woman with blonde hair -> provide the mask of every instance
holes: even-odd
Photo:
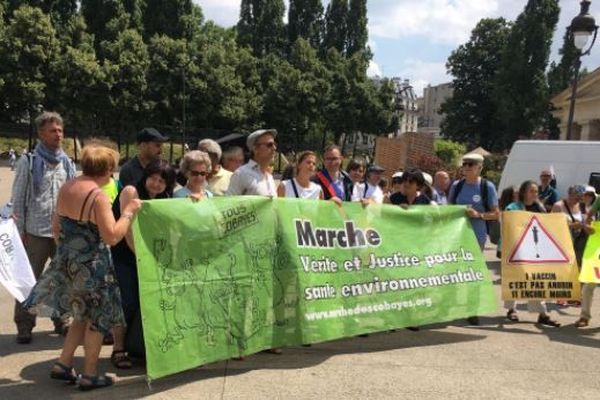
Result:
[[[129,203],[117,221],[114,217],[108,197],[101,189],[110,179],[118,163],[117,151],[101,146],[88,146],[83,149],[81,161],[82,175],[64,184],[58,194],[57,207],[52,226],[57,246],[56,255],[24,303],[24,307],[33,312],[39,306],[46,306],[62,317],[72,317],[73,321],[67,334],[59,360],[53,366],[50,373],[51,378],[78,384],[82,391],[113,385],[112,377],[97,374],[97,363],[104,335],[110,333],[111,329],[125,324],[121,303],[121,296],[111,259],[109,246],[115,245],[124,237],[130,227],[132,219],[141,206],[141,202],[136,199]],[[73,368],[74,352],[82,342],[84,349],[83,373],[78,376]]]

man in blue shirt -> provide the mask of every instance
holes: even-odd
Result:
[[[493,183],[482,179],[481,175],[483,164],[483,156],[476,154],[466,154],[462,160],[462,170],[464,178],[458,181],[454,182],[450,189],[448,200],[449,204],[458,204],[467,206],[467,215],[469,218],[480,247],[483,251],[487,238],[487,228],[486,221],[498,220],[499,212],[497,193]],[[468,322],[472,325],[478,325],[478,317],[469,317]]]

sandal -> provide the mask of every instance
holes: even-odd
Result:
[[[510,309],[507,313],[506,316],[507,320],[511,321],[512,322],[518,322],[519,320],[519,319],[515,310],[514,309]]]
[[[79,379],[78,386],[80,391],[85,391],[112,386],[114,383],[114,379],[106,375],[98,376],[92,376],[83,374],[79,374]],[[89,383],[82,383],[82,380],[89,381]]]
[[[120,369],[128,369],[132,368],[132,361],[128,354],[125,350],[114,350],[111,355],[110,360],[114,367]]]
[[[579,318],[574,324],[574,325],[576,328],[580,328],[587,327],[589,324],[589,320],[585,318]]]
[[[70,384],[74,384],[77,380],[77,376],[76,372],[73,367],[67,366],[58,361],[55,362],[51,371],[50,372],[50,378],[52,379],[64,381]]]
[[[540,324],[549,326],[554,327],[559,327],[562,325],[561,324],[553,320],[547,315],[540,315],[537,322]]]

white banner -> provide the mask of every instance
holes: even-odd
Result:
[[[0,282],[8,291],[8,292],[20,302],[23,302],[28,296],[36,282],[33,272],[19,234],[16,225],[12,219],[0,219]]]

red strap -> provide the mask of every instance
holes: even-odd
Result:
[[[332,182],[327,179],[323,173],[320,170],[316,175],[319,180],[324,187],[326,188],[329,193],[330,197],[337,197],[337,193],[333,187]]]

